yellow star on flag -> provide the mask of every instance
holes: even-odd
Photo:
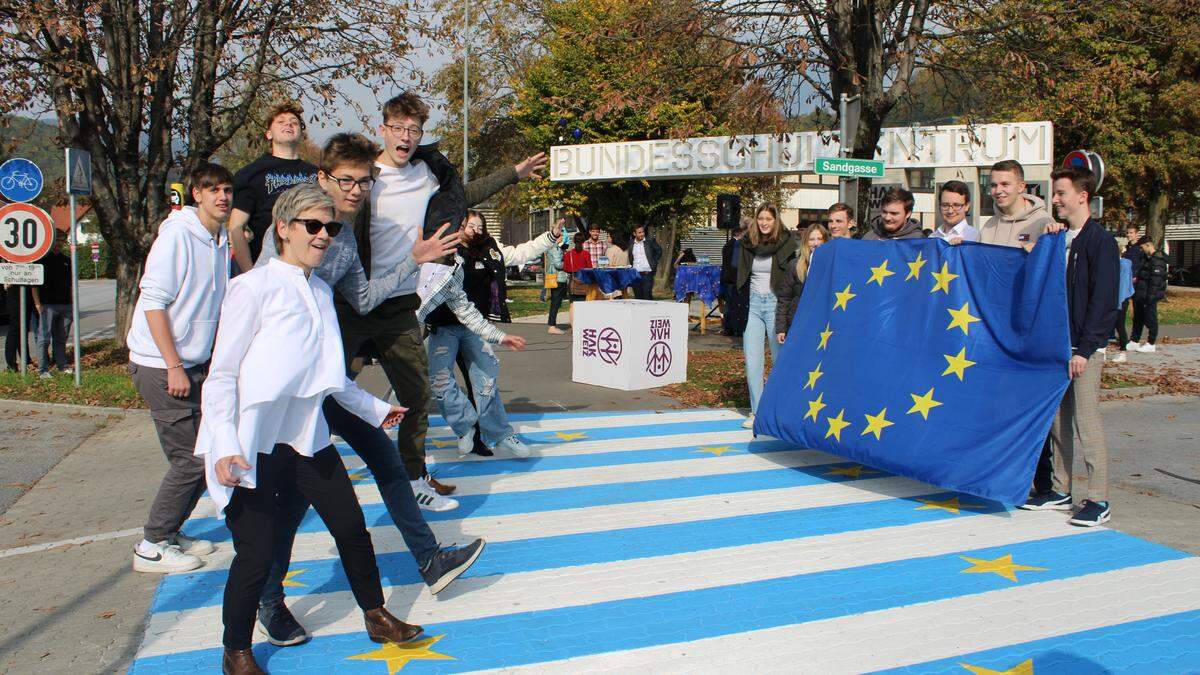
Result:
[[[958,556],[973,565],[972,567],[962,570],[961,573],[994,573],[1013,582],[1018,582],[1016,571],[1046,571],[1047,568],[1015,564],[1010,553],[992,560],[988,560],[962,556]]]
[[[894,423],[886,419],[887,408],[885,407],[876,415],[865,414],[865,416],[868,421],[866,428],[860,435],[874,434],[877,440],[881,440],[881,434],[882,430],[894,424]]]
[[[555,436],[564,441],[578,440],[581,439],[586,438],[586,433],[582,432],[555,432]]]
[[[861,465],[856,465],[849,467],[834,467],[824,475],[831,476],[844,476],[858,479],[865,474],[875,474],[879,472],[871,470]]]
[[[949,309],[946,310],[952,315],[952,320],[948,326],[947,331],[957,327],[961,328],[964,334],[969,334],[969,324],[980,321],[979,317],[971,316],[969,308],[969,303],[965,303],[959,310]]]
[[[828,340],[834,333],[830,328],[830,324],[827,322],[826,328],[823,332],[819,333],[821,339],[817,349],[822,350],[826,348]]]
[[[872,274],[867,283],[875,282],[881,287],[885,278],[896,274],[888,269],[888,261],[886,258],[879,266],[870,268],[872,272]]]
[[[844,409],[842,409],[836,417],[827,417],[827,421],[829,428],[824,438],[832,436],[840,443],[840,434],[843,429],[851,424],[844,420]]]
[[[836,300],[834,307],[835,310],[840,307],[844,312],[847,308],[848,301],[857,295],[850,292],[851,285],[848,283],[844,290],[835,294]]]
[[[458,443],[454,440],[429,440],[430,444],[437,448],[442,448],[454,446]]]
[[[290,570],[286,573],[285,578],[282,582],[282,586],[289,587],[305,587],[306,584],[293,580],[294,577],[306,572],[306,569]]]
[[[355,471],[348,474],[348,476],[352,482],[359,482],[367,480],[369,473],[367,469],[360,469]]]
[[[942,375],[944,376],[953,373],[962,381],[964,377],[965,369],[971,367],[977,363],[965,358],[965,347],[959,350],[961,351],[956,355],[943,355],[948,364]]]
[[[1007,670],[995,670],[984,667],[976,666],[963,662],[958,663],[961,667],[975,675],[1034,675],[1033,663],[1033,659],[1028,659]]]
[[[959,277],[959,275],[948,272],[948,264],[944,261],[941,270],[933,274],[935,283],[931,291],[932,294],[941,289],[945,294],[949,293],[949,282]]]
[[[722,446],[702,446],[693,452],[706,452],[718,457],[730,452],[735,452],[732,446],[726,445]]]
[[[804,419],[812,419],[814,423],[818,422],[818,416],[821,410],[827,405],[823,403],[823,393],[820,393],[816,399],[808,402],[808,411],[804,417]]]
[[[927,420],[929,411],[933,408],[943,404],[933,399],[934,390],[932,387],[925,395],[910,394],[914,403],[912,407],[908,410],[906,414],[910,414],[918,412]]]
[[[389,675],[393,675],[402,669],[412,660],[455,660],[455,657],[433,651],[431,647],[446,636],[440,635],[412,642],[401,644],[388,642],[378,649],[373,651],[348,657],[349,660],[382,661],[386,662]]]
[[[915,261],[906,263],[909,268],[909,272],[905,280],[919,279],[919,275],[922,268],[927,261],[923,259],[923,254],[919,252]]]
[[[923,504],[923,505],[914,510],[930,510],[941,509],[957,515],[962,509],[971,510],[981,510],[985,506],[971,503],[961,504],[958,497],[952,497],[944,500],[916,499]]]
[[[816,368],[812,371],[808,371],[808,380],[804,388],[811,388],[815,390],[815,385],[817,381],[824,373],[820,369],[822,364],[819,362]]]

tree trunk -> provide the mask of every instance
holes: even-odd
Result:
[[[655,273],[654,286],[655,291],[662,293],[670,291],[670,282],[678,241],[678,228],[676,220],[672,213],[667,220],[667,242],[659,242],[662,247],[662,255]]]
[[[1165,229],[1168,218],[1169,198],[1165,191],[1157,183],[1148,203],[1147,224],[1146,234],[1153,240],[1157,250],[1163,250],[1163,244],[1165,237]]]

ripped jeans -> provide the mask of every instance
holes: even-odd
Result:
[[[472,435],[474,426],[478,420],[483,443],[491,449],[514,433],[499,395],[498,381],[499,361],[490,345],[462,325],[437,326],[436,331],[429,333],[426,340],[432,396],[446,422],[460,439]],[[469,368],[469,375],[476,403],[474,407],[455,378],[456,357],[461,349]]]

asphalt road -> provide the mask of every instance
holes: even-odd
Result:
[[[80,309],[80,336],[82,340],[110,337],[114,336],[115,298],[115,281],[104,279],[98,280],[81,280],[79,287]],[[10,317],[16,319],[16,308],[8,308]],[[0,332],[0,343],[4,335]]]

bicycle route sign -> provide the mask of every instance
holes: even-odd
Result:
[[[28,202],[33,200],[41,193],[44,183],[43,174],[37,165],[28,159],[20,158],[13,158],[0,165],[0,195],[12,202]]]
[[[0,206],[0,257],[12,263],[30,263],[41,259],[50,249],[53,243],[53,223],[49,215],[42,209],[30,204],[16,203]]]

